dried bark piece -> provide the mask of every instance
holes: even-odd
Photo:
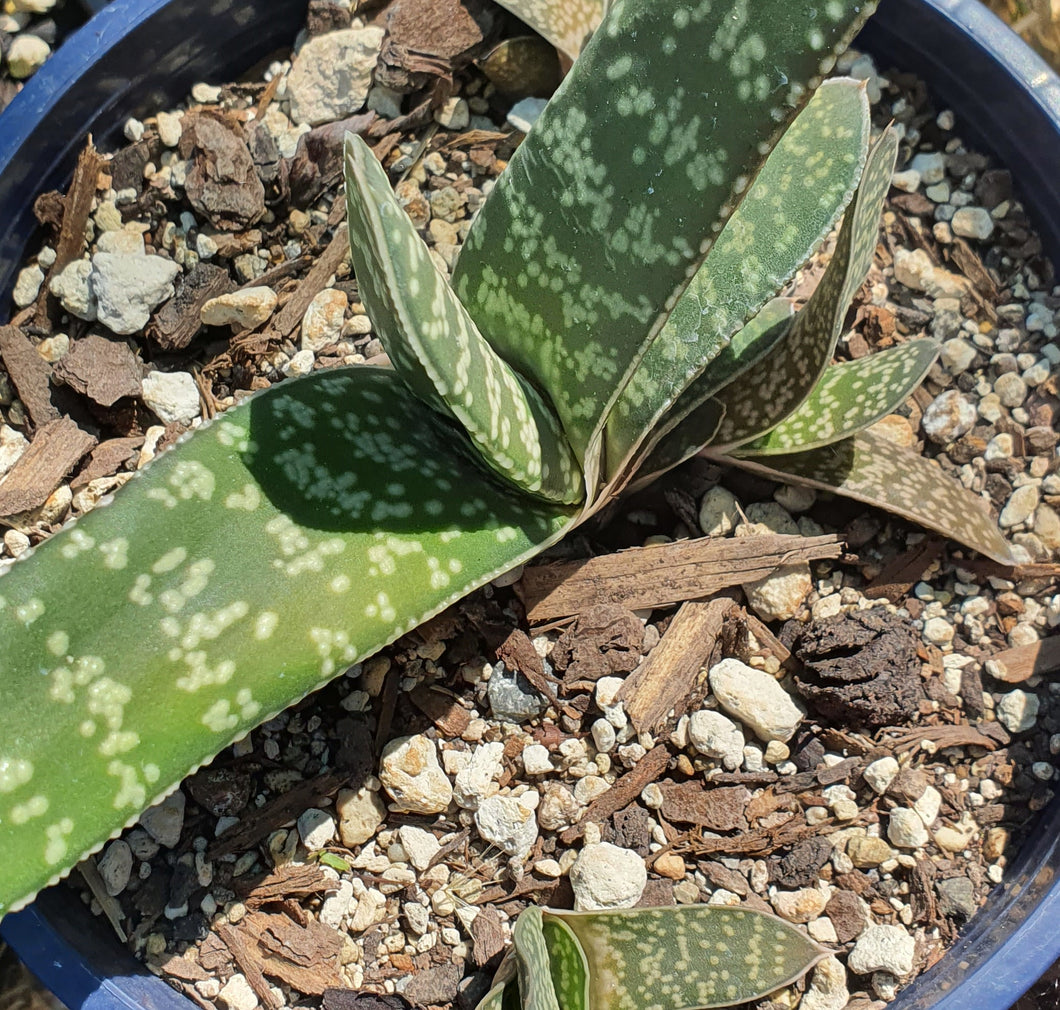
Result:
[[[529,637],[521,629],[512,629],[496,651],[497,659],[503,663],[507,669],[521,673],[535,690],[543,696],[549,703],[558,707],[573,718],[579,718],[581,714],[559,700],[553,685],[554,681],[549,678],[545,671],[543,660],[537,653]]]
[[[213,227],[221,230],[246,228],[261,217],[265,209],[263,184],[257,174],[249,148],[238,125],[213,112],[201,112],[184,116],[180,145],[180,154],[193,162],[187,173],[185,191],[194,209],[204,216]]]
[[[343,169],[343,139],[346,132],[360,135],[366,132],[379,117],[374,111],[317,127],[299,137],[294,157],[286,161],[292,206],[304,208],[309,206],[326,190],[332,187],[341,177]]]
[[[61,417],[59,412],[52,400],[51,366],[43,359],[27,336],[17,327],[10,325],[0,326],[0,353],[6,370],[34,426],[38,428]]]
[[[59,238],[55,248],[56,257],[49,271],[48,280],[57,275],[71,262],[81,256],[85,245],[85,229],[95,196],[99,172],[105,161],[89,140],[79,155],[69,189],[64,201],[62,223]],[[42,287],[42,292],[47,289],[47,281]]]
[[[447,1006],[455,1000],[463,972],[460,966],[455,964],[447,964],[414,973],[404,991],[406,998],[420,1005]]]
[[[792,622],[785,626],[785,636],[792,636],[792,652],[805,666],[795,675],[798,692],[826,719],[841,724],[877,727],[906,723],[919,713],[919,703],[924,697],[919,674],[915,642],[910,631],[900,619],[882,608],[848,613],[803,625]]]
[[[635,615],[623,607],[609,604],[592,607],[584,611],[574,625],[561,635],[549,654],[554,668],[564,673],[564,682],[593,681],[617,673],[627,673],[636,668],[641,659],[644,636],[643,625]]]
[[[324,992],[322,1006],[324,1010],[411,1010],[412,1004],[400,994],[379,994],[346,989],[329,989]]]
[[[516,586],[532,624],[577,614],[597,604],[612,603],[635,609],[666,606],[712,595],[725,589],[763,578],[779,567],[797,562],[839,557],[842,545],[836,535],[808,537],[785,535],[766,535],[731,539],[702,538],[627,550],[586,560],[529,566]]]
[[[140,395],[143,370],[142,364],[126,342],[91,333],[72,342],[68,351],[54,367],[54,376],[71,388],[102,406],[109,407],[121,398]]]
[[[93,449],[86,463],[71,482],[71,488],[75,491],[97,478],[110,476],[119,472],[124,464],[135,455],[144,442],[144,435],[108,439],[102,442]]]
[[[224,942],[236,964],[259,1000],[269,1010],[280,1010],[284,1003],[271,992],[272,988],[263,975],[260,958],[250,944],[239,931],[226,923],[218,927],[217,934]]]
[[[38,430],[31,444],[0,483],[0,516],[9,516],[28,511],[42,505],[61,483],[63,479],[96,444],[96,439],[82,430],[71,420],[64,418],[49,422]]]
[[[825,907],[824,914],[832,921],[839,943],[846,943],[859,935],[867,924],[868,919],[864,904],[855,893],[849,890],[838,890],[831,897]]]
[[[593,822],[601,823],[636,799],[647,784],[658,779],[669,764],[669,751],[665,745],[659,744],[650,751],[628,772],[621,776],[609,790],[598,797],[589,805],[580,823],[565,830],[560,837],[562,842],[569,845],[583,834],[585,823]]]
[[[697,825],[713,831],[745,831],[748,827],[745,811],[751,794],[745,786],[706,788],[700,782],[690,781],[684,783],[662,785],[664,801],[661,812],[664,817],[677,823]]]
[[[626,711],[637,731],[655,733],[667,722],[671,712],[675,721],[687,710],[689,700],[720,636],[725,615],[738,608],[731,599],[718,599],[707,602],[690,601],[682,604],[660,641],[645,661],[625,682],[619,692],[618,699],[624,702]]]
[[[832,845],[827,838],[812,837],[801,841],[794,846],[788,854],[778,859],[770,866],[771,880],[790,888],[799,888],[817,885],[820,869],[828,862],[832,854]]]
[[[864,590],[864,595],[870,599],[885,599],[896,604],[906,597],[912,587],[922,576],[927,569],[942,553],[944,546],[944,541],[929,538],[909,549],[886,565]]]
[[[467,728],[471,720],[470,713],[458,704],[454,696],[439,688],[419,684],[410,694],[410,699],[448,738],[459,737]]]
[[[472,922],[470,930],[473,943],[470,959],[474,968],[482,968],[497,954],[504,948],[504,937],[500,917],[495,908],[483,907]]]
[[[1035,674],[1051,673],[1060,668],[1060,636],[1054,636],[1031,644],[1011,648],[995,654],[986,661],[985,668],[986,672],[995,678],[1006,683],[1022,683]]]
[[[347,228],[343,227],[337,230],[325,250],[316,260],[308,273],[285,305],[274,317],[266,333],[267,337],[288,337],[300,323],[314,297],[327,286],[327,282],[349,255],[349,241]]]
[[[326,989],[338,987],[341,983],[340,965],[343,940],[335,930],[309,918],[303,926],[284,915],[251,911],[246,918],[246,931],[257,940],[262,973],[279,979],[302,993],[321,996]]]
[[[482,52],[484,42],[492,33],[497,22],[497,8],[484,0],[433,0],[429,5],[416,0],[395,0],[387,11],[386,32],[375,76],[376,82],[403,93],[415,91],[438,79],[451,80],[453,73]]]
[[[146,331],[146,336],[164,351],[174,351],[186,348],[202,328],[200,313],[202,306],[211,299],[230,292],[233,286],[228,271],[216,265],[200,262],[179,279],[174,296],[157,310]]]
[[[337,884],[333,877],[327,875],[318,864],[285,864],[255,884],[244,898],[248,908],[256,909],[267,903],[274,901],[320,894],[336,890]]]

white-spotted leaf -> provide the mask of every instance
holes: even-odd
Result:
[[[753,439],[783,420],[808,396],[832,358],[849,305],[870,268],[877,243],[881,209],[888,190],[897,151],[897,133],[888,128],[871,150],[856,194],[844,218],[833,255],[817,288],[794,320],[787,335],[755,363],[732,379],[717,395],[726,406],[725,417],[713,443],[720,450]]]
[[[767,434],[733,451],[733,455],[760,456],[804,451],[852,436],[893,411],[918,387],[938,356],[939,344],[933,339],[919,339],[852,361],[830,366],[802,405]]]
[[[454,271],[453,287],[476,322],[504,360],[548,394],[591,488],[600,462],[603,423],[637,365],[786,125],[875,5],[857,0],[839,0],[821,5],[810,25],[804,9],[785,0],[731,0],[725,3],[647,3],[617,0],[500,179],[474,223]]]
[[[393,192],[383,168],[361,138],[348,133],[345,143],[346,187],[351,254],[360,292],[376,331],[397,371],[421,399],[456,419],[465,428],[489,465],[526,491],[567,504],[579,502],[585,494],[580,472],[557,420],[536,391],[510,368],[482,337],[436,265]]]
[[[1015,564],[1010,548],[981,500],[963,487],[953,474],[944,473],[937,463],[868,431],[850,438],[801,453],[746,458],[718,457],[742,468],[774,479],[830,491],[884,509],[974,549],[1002,564]]]
[[[600,23],[605,7],[605,0],[496,0],[500,5],[514,14],[572,60],[577,58],[584,43]]]
[[[669,429],[717,386],[710,364],[742,325],[784,286],[833,227],[855,191],[865,161],[869,135],[869,107],[863,83],[841,78],[826,82],[785,132],[650,347],[619,397],[607,421],[607,460],[610,475],[624,469],[629,455],[646,432]]]
[[[232,740],[559,536],[573,518],[567,510],[512,492],[476,462],[462,434],[442,422],[425,423],[424,408],[391,371],[365,368],[323,372],[276,387],[235,408],[159,459],[121,490],[118,504],[97,509],[57,534],[0,578],[0,812],[5,857],[0,862],[0,912],[8,911],[91,851]]]

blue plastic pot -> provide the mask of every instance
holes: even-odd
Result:
[[[65,185],[87,132],[102,146],[115,140],[126,117],[171,105],[196,81],[223,82],[292,40],[305,13],[306,0],[117,0],[71,37],[0,117],[0,217],[7,226],[0,240],[0,292],[4,306],[35,224],[30,207],[40,191]],[[936,100],[957,112],[961,135],[1008,167],[1054,261],[1060,260],[1060,82],[1044,63],[976,0],[885,0],[858,43],[876,55],[879,65],[914,71],[927,81]],[[988,903],[949,953],[890,1004],[893,1010],[1006,1010],[1060,955],[1060,797],[1044,813],[1034,835]],[[193,1010],[193,1004],[150,974],[117,943],[105,921],[95,920],[68,891],[51,888],[25,910],[2,920],[0,933],[44,983],[73,1010]]]

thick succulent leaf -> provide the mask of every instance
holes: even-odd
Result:
[[[600,462],[602,425],[617,397],[785,126],[834,62],[834,50],[842,48],[875,6],[871,0],[837,0],[823,5],[789,0],[737,0],[731,3],[617,0],[504,173],[474,223],[454,271],[453,286],[481,330],[503,358],[548,395],[590,483]]]
[[[580,471],[557,420],[536,391],[499,358],[479,332],[436,265],[396,197],[381,165],[360,137],[348,134],[345,143],[346,187],[351,254],[361,296],[396,370],[416,394],[436,409],[460,421],[489,465],[521,488],[550,500],[574,504],[585,493]]]
[[[735,450],[732,454],[756,456],[805,451],[852,436],[895,410],[918,387],[938,356],[939,344],[933,339],[918,339],[863,358],[831,366],[825,372],[811,394],[798,409],[764,436]]]
[[[720,449],[749,440],[770,429],[795,410],[810,393],[831,360],[851,301],[870,269],[878,239],[880,214],[890,183],[897,151],[897,133],[888,128],[870,151],[857,192],[845,216],[834,251],[820,283],[793,322],[787,335],[750,367],[733,379],[717,396],[726,404],[726,414],[714,444]]]
[[[589,969],[584,953],[576,936],[566,923],[559,917],[545,914],[541,924],[549,959],[548,968],[559,1006],[563,1010],[587,1010],[589,1002]]]
[[[980,500],[934,462],[866,430],[845,440],[812,450],[794,454],[744,458],[722,456],[718,459],[776,480],[837,492],[846,497],[879,507],[959,542],[1003,564],[1014,564],[1010,548]]]
[[[588,1010],[673,1010],[725,1006],[758,998],[794,981],[829,952],[795,927],[767,913],[723,906],[692,905],[582,913],[546,911],[544,917],[560,919],[577,937],[588,967],[589,989]]]
[[[500,5],[514,14],[572,60],[577,58],[584,43],[599,24],[604,12],[606,0],[496,0]]]
[[[628,472],[636,477],[631,489],[643,486],[690,457],[714,439],[723,419],[725,408],[721,401],[711,397],[692,403],[697,385],[693,384],[686,389],[678,405],[682,409],[672,411],[648,440],[644,442]],[[743,342],[774,342],[781,338],[793,313],[791,302],[779,297],[767,303],[739,332],[736,338]]]
[[[694,406],[695,393],[683,400],[680,409],[670,410],[677,398],[701,372],[709,383],[710,364],[738,329],[787,283],[831,229],[850,200],[862,172],[869,140],[869,106],[863,82],[839,78],[825,83],[784,134],[650,347],[608,417],[606,450],[609,470],[618,471],[643,434],[656,428],[665,412],[668,428]]]
[[[553,984],[549,954],[542,926],[542,910],[536,906],[530,906],[518,916],[512,934],[512,948],[515,954],[522,1010],[562,1010],[569,1010],[558,1002],[556,989]]]
[[[225,414],[159,459],[103,506],[57,534],[0,579],[0,824],[5,846],[0,868],[0,914],[11,909],[101,843],[232,740],[481,584],[556,540],[572,519],[570,511],[511,492],[476,461],[462,434],[427,414],[422,404],[390,370],[364,368],[320,373],[271,389]]]

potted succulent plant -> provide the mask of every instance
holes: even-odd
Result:
[[[844,428],[824,419],[828,438],[805,439],[810,422],[819,422],[830,398],[843,393],[847,373],[827,372],[823,388],[817,385],[829,358],[849,297],[863,276],[866,241],[871,255],[879,206],[893,163],[894,142],[885,137],[867,156],[857,89],[840,86],[823,89],[817,106],[827,118],[849,116],[851,156],[839,159],[818,185],[835,188],[835,199],[810,219],[785,255],[795,260],[774,267],[780,278],[788,276],[807,249],[832,224],[848,198],[853,200],[833,264],[810,308],[789,327],[787,312],[767,302],[771,289],[748,291],[740,315],[718,339],[723,343],[746,316],[757,314],[742,335],[744,346],[766,347],[768,365],[754,381],[764,381],[779,372],[793,381],[802,374],[803,386],[790,403],[781,402],[787,385],[768,401],[778,409],[766,419],[744,409],[747,398],[736,395],[717,375],[682,401],[679,397],[652,400],[652,390],[631,383],[625,402],[611,367],[587,377],[589,387],[597,378],[599,389],[565,390],[551,371],[555,367],[529,344],[503,334],[502,320],[520,320],[522,333],[535,335],[535,346],[551,344],[555,355],[594,353],[594,365],[611,360],[621,376],[632,374],[649,334],[653,338],[664,319],[650,305],[666,303],[666,291],[707,253],[708,242],[695,252],[716,213],[724,220],[734,209],[728,204],[730,188],[741,196],[771,140],[773,111],[769,88],[749,78],[746,92],[733,91],[740,102],[765,114],[757,135],[743,127],[734,138],[728,165],[697,161],[685,182],[706,193],[703,221],[689,222],[689,236],[676,236],[671,248],[634,248],[632,255],[653,257],[663,265],[655,281],[660,289],[620,305],[621,286],[605,290],[587,285],[568,291],[564,282],[552,286],[555,304],[536,315],[529,313],[517,290],[537,281],[532,272],[523,280],[515,269],[508,275],[495,271],[499,261],[527,259],[527,246],[541,241],[517,187],[505,187],[473,236],[453,282],[459,299],[431,273],[429,261],[401,227],[403,219],[376,164],[354,143],[348,153],[348,186],[354,262],[366,299],[388,344],[390,355],[419,400],[381,372],[302,383],[298,392],[246,407],[242,420],[218,422],[213,440],[195,439],[199,446],[158,465],[140,492],[138,506],[130,493],[123,496],[130,521],[160,508],[184,512],[188,501],[209,501],[217,487],[225,493],[226,509],[253,513],[263,496],[277,507],[262,518],[261,542],[277,539],[286,578],[325,565],[328,556],[365,550],[367,570],[378,568],[383,576],[400,558],[415,554],[420,587],[427,583],[435,592],[422,599],[404,585],[388,584],[362,602],[367,626],[380,625],[364,641],[344,639],[339,627],[318,629],[312,641],[319,654],[316,673],[305,673],[306,685],[337,672],[344,663],[394,637],[455,596],[449,586],[455,582],[456,595],[523,559],[568,528],[575,517],[586,514],[631,478],[635,468],[651,473],[672,464],[716,435],[722,448],[766,456],[770,471],[802,470],[801,478],[832,487],[844,484],[853,496],[875,501],[886,500],[889,492],[866,454],[883,452],[884,447],[854,440],[857,429],[887,410],[918,378],[934,358],[931,349],[911,344],[898,363],[873,374],[870,384],[880,395],[879,402],[859,402],[856,422]],[[299,4],[269,8],[270,35],[263,35],[254,4],[231,6],[205,28],[197,12],[177,12],[174,4],[157,4],[138,11],[119,1],[90,28],[106,42],[86,65],[77,65],[78,48],[31,92],[43,106],[34,119],[13,120],[12,159],[0,169],[0,197],[13,202],[12,220],[27,225],[31,191],[47,183],[88,127],[105,134],[141,104],[154,82],[176,93],[204,72],[203,53],[196,46],[206,31],[215,46],[222,27],[230,41],[226,56],[252,58],[280,39],[273,36],[297,17]],[[392,441],[402,430],[420,432],[424,417],[421,399],[448,418],[439,423],[443,436],[423,434],[421,445],[389,453],[396,473],[407,473],[414,464],[440,452],[455,453],[450,469],[459,468],[466,483],[491,496],[489,505],[476,506],[479,493],[448,529],[406,540],[410,493],[387,490],[393,501],[377,501],[382,510],[372,521],[392,520],[397,547],[384,542],[380,559],[362,545],[343,541],[350,516],[359,511],[357,480],[339,481],[349,474],[350,458],[328,460],[323,442],[314,447],[326,474],[311,485],[301,485],[297,473],[307,450],[297,429],[312,426],[319,417],[348,431],[362,422],[356,415],[340,414],[353,382],[363,404],[387,398]],[[37,647],[30,641],[48,624],[45,646],[69,665],[53,672],[53,701],[62,702],[85,686],[96,692],[91,700],[107,730],[99,745],[107,776],[117,780],[119,808],[139,808],[170,785],[171,771],[146,758],[134,770],[120,757],[141,744],[128,690],[105,675],[108,660],[89,652],[72,656],[69,630],[47,621],[23,635],[15,650]],[[260,682],[239,688],[232,697],[213,697],[212,689],[229,683],[236,672],[230,659],[217,662],[195,650],[195,644],[217,637],[204,625],[177,659],[188,666],[178,685],[185,694],[209,696],[212,704],[177,730],[202,724],[223,743],[290,699],[290,687]],[[131,545],[116,529],[102,568],[139,574],[137,595],[143,600],[157,592],[182,593],[189,599],[206,588],[214,569],[214,558],[191,558],[201,544],[178,545],[163,532],[161,542],[146,538]],[[810,61],[802,38],[787,53],[773,52],[782,79],[805,88],[828,60],[832,46],[842,42],[849,25],[857,22],[857,10],[842,11],[830,5],[826,24],[814,26],[807,37]],[[219,632],[250,617],[248,646],[272,652],[276,617],[266,598],[247,600],[259,587],[252,587],[212,615]],[[935,501],[926,508],[910,505],[908,485],[901,493],[907,500],[889,502],[896,511],[950,533],[997,558],[1007,557],[1005,545],[985,521],[957,531]],[[612,70],[612,82],[633,72],[630,83],[637,84],[637,72],[613,39],[640,22],[632,5],[616,4],[609,17],[607,37],[590,52],[600,74]],[[922,19],[947,46],[961,44],[980,54],[981,43],[931,6],[891,0],[892,40],[905,34],[905,17]],[[576,101],[568,94],[530,141],[536,157],[547,158],[550,150],[574,158],[569,131],[586,129]],[[64,862],[59,849],[72,848],[71,856],[102,840],[126,818],[112,813],[75,840],[82,826],[57,820],[43,862],[54,867]],[[590,330],[602,312],[627,321],[628,346],[565,345],[559,322]],[[8,610],[11,629],[30,629],[52,604],[42,599],[48,578],[45,573],[40,590],[4,583],[0,589],[12,589]],[[445,320],[447,334],[460,334],[461,355],[454,363],[406,323],[429,310]],[[0,759],[0,785],[13,794],[33,782],[38,770],[16,754]],[[1018,73],[1010,73],[1011,102],[1049,125],[1049,142],[1057,142],[1055,111],[1036,106]],[[25,846],[10,874],[12,893],[3,900],[18,900],[16,889],[46,878],[51,871],[30,865],[41,860]],[[422,473],[416,478],[428,482],[413,498],[437,506],[432,515],[446,514],[445,493],[451,489],[451,474]],[[5,921],[4,930],[32,962],[29,935],[41,920],[36,906]],[[70,536],[64,558],[72,564],[106,534],[105,519]],[[964,971],[975,974],[973,951],[993,953],[983,933],[991,919],[987,909],[964,942],[965,953],[953,955],[972,965]],[[169,37],[176,23],[183,42],[160,61],[153,59],[149,78],[141,58],[149,40]],[[518,501],[500,491],[463,458],[477,452],[493,470],[523,490]],[[847,453],[844,473],[837,475],[811,454],[815,446],[839,439]],[[560,239],[558,256],[569,255],[573,275],[595,254],[571,236],[574,226]],[[119,72],[141,84],[137,94],[120,93],[104,107],[99,94]],[[174,742],[161,749],[185,769],[208,755],[193,738],[185,753]],[[9,284],[27,229],[15,227],[0,280]],[[697,333],[702,322],[683,311],[674,313],[667,325],[679,331],[668,339],[687,343],[680,334]],[[675,365],[674,378],[698,376],[706,362],[675,361],[670,356],[652,366]],[[35,817],[39,796],[19,796],[18,814],[8,819],[17,826]],[[1022,858],[1037,872],[1049,868],[1051,852],[1042,854],[1032,844]],[[960,973],[956,961],[935,971],[936,984],[949,989]],[[507,420],[519,437],[494,424],[496,397],[509,405]],[[1048,236],[1057,195],[1041,200],[1042,225]],[[705,14],[673,10],[674,27],[682,30]],[[307,552],[300,535],[310,529],[331,533]],[[589,70],[584,68],[567,91],[588,88],[582,100],[591,99]],[[597,174],[596,185],[607,191],[607,165],[593,163],[583,167]],[[524,950],[536,950],[541,928],[524,927]],[[652,442],[642,442],[643,433],[668,415],[671,421]],[[715,290],[697,286],[698,274],[689,291],[712,304],[718,300]],[[651,96],[634,86],[627,97],[630,113]],[[878,26],[879,53],[888,56],[888,20]],[[767,193],[770,181],[768,164],[749,192]],[[151,584],[179,568],[183,582],[170,587]],[[658,35],[666,56],[681,48],[677,37]],[[998,897],[998,913],[1012,917],[1022,906]],[[798,414],[798,400],[820,393],[808,416]],[[348,592],[350,578],[331,572],[335,593]],[[999,151],[1018,175],[1025,162],[1002,147]],[[478,333],[489,332],[493,343],[508,339],[499,358]],[[746,57],[753,62],[763,40],[748,36]],[[755,226],[754,201],[749,199],[742,219],[750,230]],[[929,978],[901,998],[914,1001],[932,985]],[[1006,1000],[1034,976],[1028,976],[1002,990]],[[592,220],[592,193],[575,200]],[[954,107],[963,111],[962,96],[939,87]],[[71,147],[41,140],[47,122],[47,136],[70,138]],[[449,436],[454,421],[466,429],[469,438]],[[903,479],[917,482],[915,463],[909,461]],[[1055,897],[1047,890],[1034,907],[1040,911]],[[463,537],[460,551],[445,551],[448,542]],[[789,342],[786,353],[775,340],[782,331]],[[28,99],[11,110],[15,114],[32,108]],[[242,458],[238,468],[230,465],[233,447]],[[1018,902],[1026,902],[1034,887],[1023,888]],[[611,425],[598,408],[612,406]],[[1043,174],[1039,195],[1051,193]],[[523,451],[530,444],[542,447],[540,454]],[[935,488],[927,475],[917,487]],[[172,999],[171,994],[158,992],[149,999]],[[813,116],[797,121],[812,130]],[[87,821],[96,817],[91,811],[77,811]],[[379,465],[381,459],[364,457],[366,464]],[[1034,972],[1040,965],[1024,965],[1024,972]],[[964,507],[955,498],[951,513]],[[48,84],[56,101],[49,107]],[[931,81],[929,68],[916,66]],[[177,629],[186,638],[194,629]],[[723,248],[724,231],[714,249]],[[997,976],[996,957],[989,968]],[[644,192],[655,192],[649,179]],[[180,67],[178,77],[165,76]],[[723,293],[738,299],[740,291]]]

